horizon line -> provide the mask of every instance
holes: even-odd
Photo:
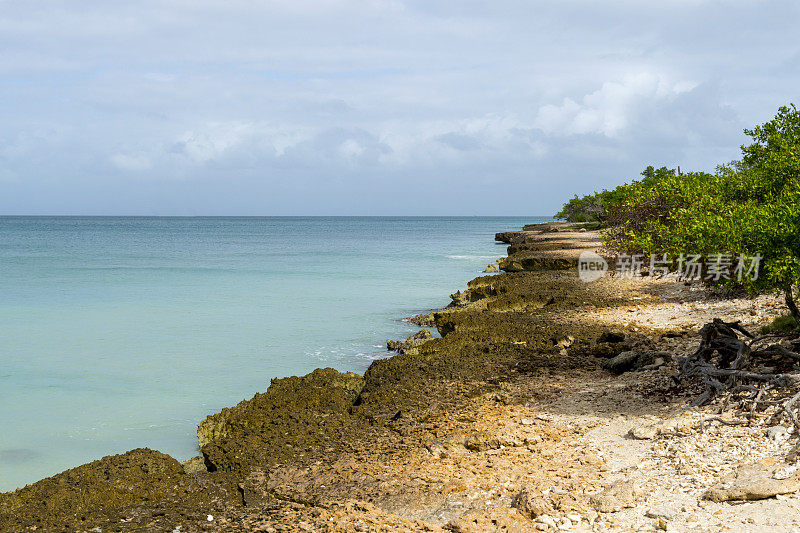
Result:
[[[120,215],[104,214],[100,215],[66,214],[0,214],[0,218],[126,218],[523,218],[527,217],[542,218],[556,218],[551,215],[532,215],[528,214],[522,215],[401,215],[397,214],[387,215],[313,215],[309,214],[297,215],[153,215],[131,214]]]

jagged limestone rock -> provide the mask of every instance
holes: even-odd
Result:
[[[410,353],[408,354],[418,353],[417,348],[426,342],[434,338],[429,329],[424,329],[410,336],[404,341],[395,341],[387,338],[387,349],[391,351],[395,351],[399,353]]]
[[[499,448],[501,444],[497,437],[486,433],[479,432],[469,435],[465,441],[464,446],[469,450],[475,452],[481,452]]]
[[[599,337],[597,341],[599,343],[619,343],[624,341],[626,337],[625,333],[621,331],[615,330],[607,330],[602,333]]]
[[[741,465],[733,476],[719,484],[708,489],[702,498],[717,502],[741,500],[758,500],[773,497],[777,495],[793,493],[800,490],[800,474],[797,469],[784,465],[750,464],[752,465]]]
[[[204,498],[202,490],[192,491],[197,488],[192,476],[187,476],[179,462],[166,454],[145,448],[140,448],[118,455],[108,456],[63,472],[9,493],[0,494],[0,531],[18,531],[31,528],[50,530],[88,530],[86,526],[96,520],[104,521],[129,507],[158,501],[171,497],[178,497],[190,502],[194,497]]]
[[[541,495],[539,491],[525,487],[512,499],[512,506],[519,510],[522,514],[530,518],[534,519],[542,515],[546,515],[554,511],[552,507]]]
[[[316,370],[305,376],[274,379],[265,393],[256,394],[252,399],[241,402],[236,406],[207,417],[197,428],[198,441],[207,464],[216,469],[246,477],[252,468],[293,457],[295,448],[324,445],[327,439],[341,431],[344,427],[354,423],[349,412],[364,385],[364,378],[352,372],[341,373],[331,368]]]
[[[417,325],[421,327],[431,327],[435,326],[434,318],[434,314],[432,311],[431,313],[415,315],[405,320],[408,322]]]
[[[194,474],[205,473],[208,471],[202,456],[196,456],[198,457],[193,457],[185,461],[181,462],[184,472],[188,474]]]
[[[608,486],[600,493],[595,495],[590,498],[590,502],[597,511],[605,513],[614,512],[633,506],[636,500],[641,494],[641,489],[631,482],[621,481]]]

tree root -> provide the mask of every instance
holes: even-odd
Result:
[[[696,406],[706,405],[722,397],[724,401],[719,413],[723,413],[735,399],[740,409],[746,415],[741,420],[728,420],[717,417],[710,418],[704,422],[718,422],[728,425],[744,425],[755,419],[762,410],[776,407],[770,421],[778,420],[785,415],[794,426],[796,435],[800,435],[800,419],[795,405],[800,401],[800,371],[797,367],[800,360],[800,353],[773,342],[781,336],[773,334],[755,337],[737,322],[726,322],[716,318],[700,330],[701,341],[696,351],[688,357],[678,358],[679,368],[678,382],[688,379],[700,381],[704,386],[704,392],[691,403]],[[765,361],[792,369],[785,372],[774,372],[774,367],[758,366]],[[787,394],[795,394],[787,399]],[[769,341],[773,343],[763,347]]]

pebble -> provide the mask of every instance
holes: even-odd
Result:
[[[640,440],[650,440],[656,437],[657,433],[657,428],[654,426],[641,426],[633,428],[629,431],[629,435],[635,439]]]
[[[773,441],[783,440],[789,437],[789,431],[786,427],[779,425],[768,428],[766,432],[768,438]]]
[[[663,506],[659,506],[648,509],[645,513],[647,517],[657,519],[661,519],[672,520],[675,515],[675,511],[667,507]]]
[[[548,515],[544,514],[545,515],[541,515],[535,519],[535,523],[545,524],[546,525],[552,528],[558,528],[554,519]]]
[[[535,422],[532,420],[525,418],[523,418],[520,420],[520,424],[523,425],[533,425]]]
[[[210,522],[214,520],[214,519],[213,515],[209,514],[206,519]]]
[[[620,481],[607,487],[601,493],[591,496],[590,501],[591,505],[598,511],[604,513],[615,512],[625,508],[633,506],[637,497],[641,494],[641,488],[632,482]]]
[[[781,468],[774,472],[772,478],[778,480],[782,480],[787,479],[791,477],[795,474],[797,470],[797,466],[792,465],[785,467]]]

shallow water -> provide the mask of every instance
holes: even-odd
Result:
[[[272,377],[304,374],[319,366],[363,372],[373,358],[386,357],[384,339],[404,337],[418,329],[398,319],[448,304],[448,294],[462,287],[495,258],[505,255],[505,246],[494,243],[493,234],[549,218],[467,217],[462,218],[348,217],[208,218],[0,217],[0,490],[8,490],[102,456],[147,445],[183,460],[197,454],[195,427],[203,417],[264,390]]]

